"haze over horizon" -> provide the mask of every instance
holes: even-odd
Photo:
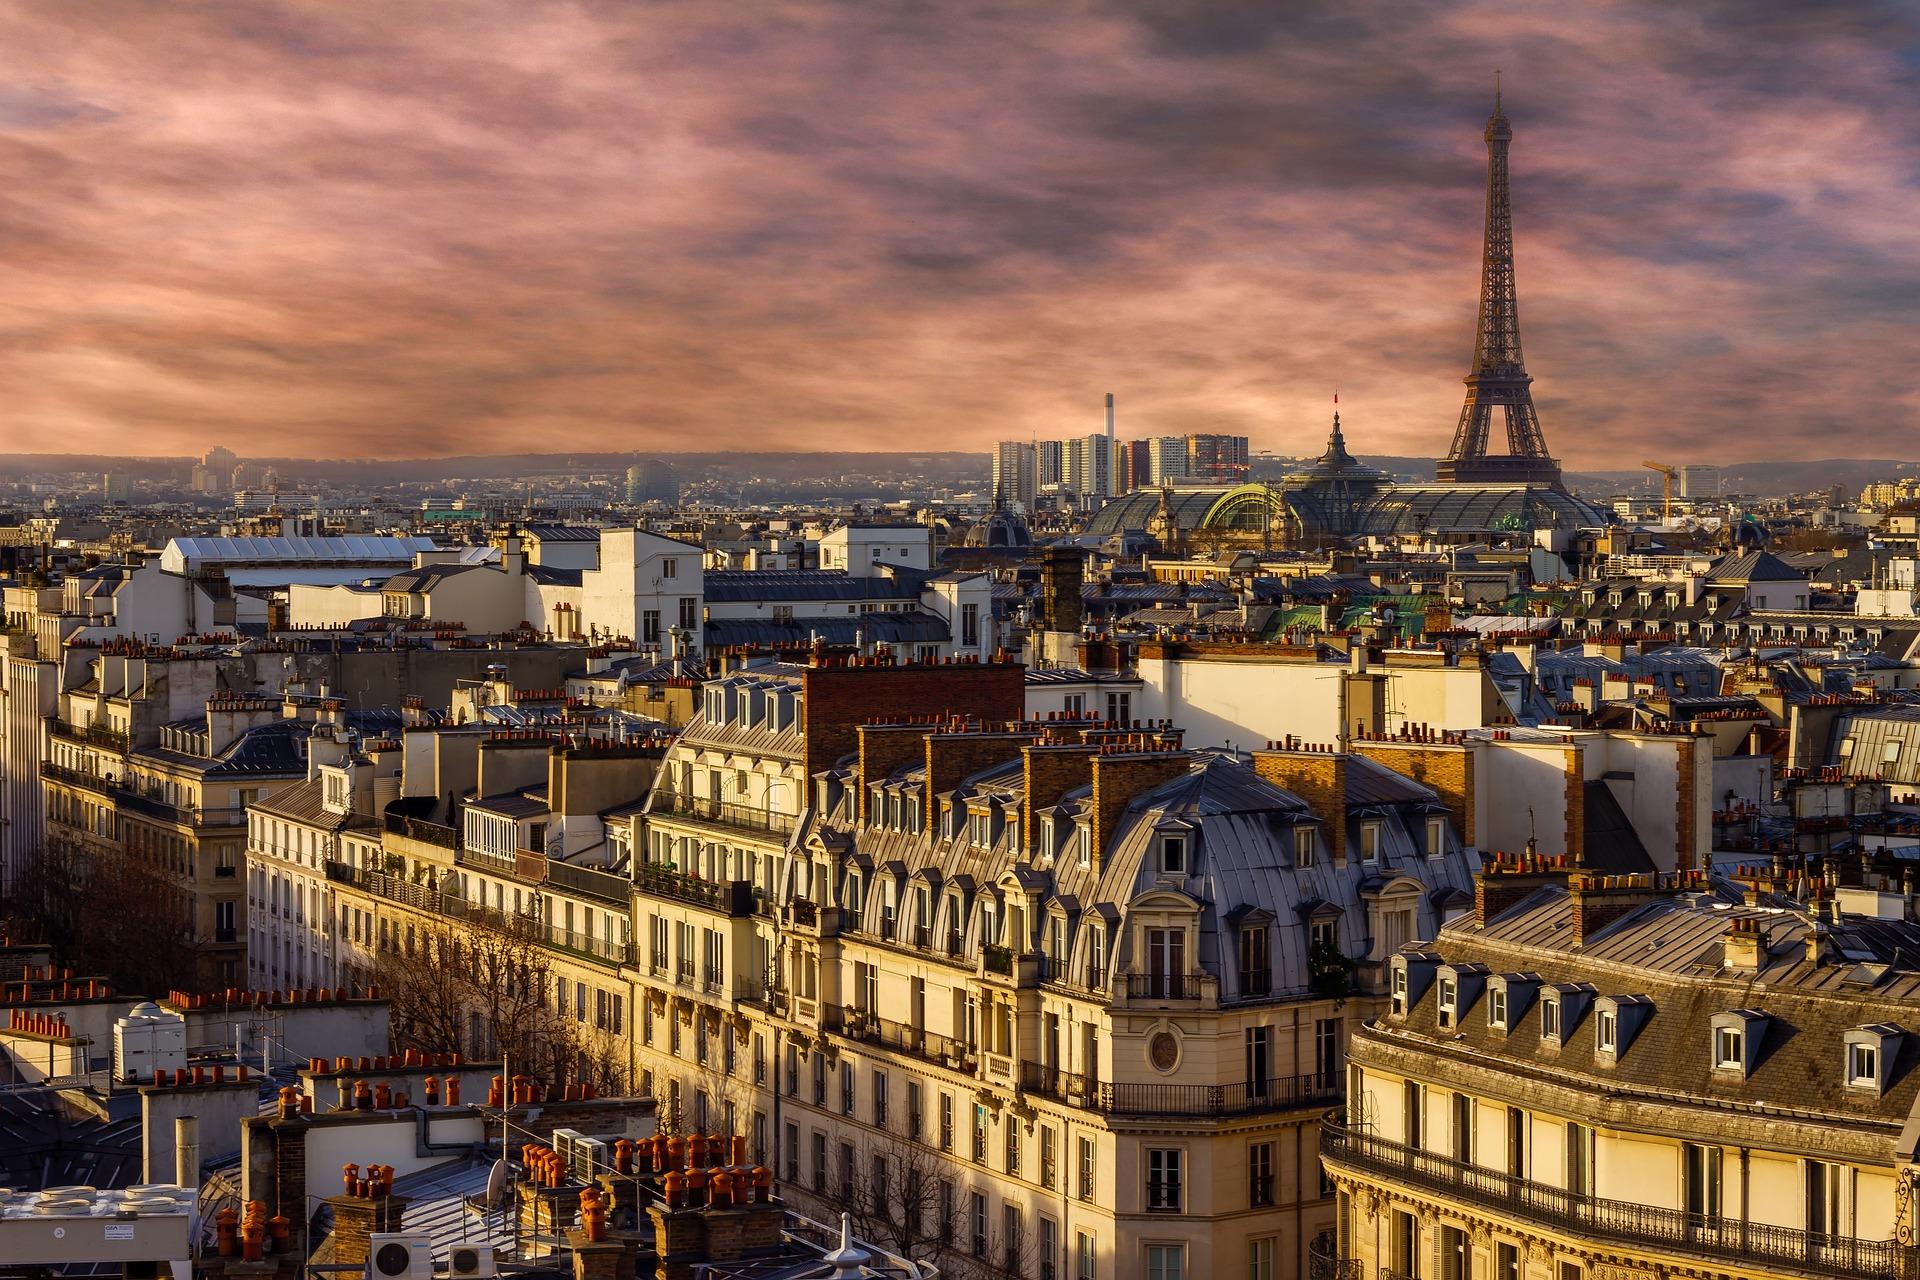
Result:
[[[0,6],[0,451],[191,455],[218,443],[252,456],[401,458],[530,452],[968,449],[1100,429],[1102,393],[1117,394],[1123,436],[1221,429],[1285,454],[1317,449],[1335,385],[1355,452],[1435,457],[1450,440],[1472,347],[1492,70],[1504,69],[1513,158],[1521,328],[1548,445],[1573,468],[1624,469],[1643,456],[1679,461],[1900,456],[1920,413],[1913,377],[1920,306],[1920,12],[1899,3],[1592,4],[1572,23],[1553,5],[1465,2],[1381,8],[1171,2],[927,7],[479,3]]]

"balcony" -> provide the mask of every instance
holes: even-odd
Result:
[[[641,863],[633,887],[641,893],[699,906],[732,917],[743,917],[754,913],[755,905],[751,882],[742,880],[711,881],[660,863]]]
[[[743,804],[669,793],[656,796],[652,812],[656,815],[690,819],[738,830],[779,835],[792,832],[799,816]]]
[[[1211,983],[1211,975],[1162,972],[1125,974],[1125,989],[1128,1000],[1165,1001],[1196,1001],[1203,998],[1203,988]]]
[[[589,934],[557,928],[550,928],[545,938],[553,947],[584,959],[614,964],[626,964],[632,951],[629,944]]]
[[[1335,1243],[1327,1237],[1321,1237],[1309,1242],[1307,1280],[1364,1280],[1364,1268],[1361,1260],[1337,1257]]]
[[[546,883],[557,889],[624,906],[630,901],[632,883],[624,876],[598,868],[545,860]]]
[[[1760,1223],[1700,1215],[1638,1203],[1584,1196],[1353,1130],[1338,1116],[1329,1116],[1322,1126],[1321,1151],[1326,1163],[1449,1200],[1475,1205],[1513,1220],[1654,1253],[1697,1256],[1713,1267],[1774,1268],[1816,1276],[1909,1280],[1920,1271],[1916,1252],[1891,1240],[1861,1240]]]
[[[126,734],[98,724],[77,726],[56,717],[48,717],[48,723],[51,733],[74,741],[107,747],[123,752],[129,750],[129,740]]]
[[[245,810],[238,807],[207,809],[175,804],[156,796],[115,786],[112,790],[117,809],[184,826],[209,828],[245,826]]]
[[[458,834],[453,827],[398,813],[388,812],[385,816],[385,830],[390,833],[451,850],[459,848],[460,842]]]
[[[103,796],[111,796],[115,788],[111,780],[95,774],[49,763],[42,763],[39,770],[40,776],[44,779],[92,791]]]
[[[856,1009],[830,1012],[823,1017],[823,1029],[839,1034],[849,1039],[894,1049],[917,1056],[945,1063],[958,1069],[971,1070],[974,1059],[973,1050],[956,1039]]]
[[[1339,1098],[1341,1090],[1338,1078],[1308,1075],[1220,1085],[1090,1082],[1082,1075],[1030,1062],[1020,1063],[1020,1088],[1025,1091],[1114,1116],[1173,1116],[1208,1118],[1324,1107]]]

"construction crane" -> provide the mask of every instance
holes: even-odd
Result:
[[[1663,521],[1670,524],[1673,516],[1673,485],[1679,470],[1673,466],[1645,459],[1641,464],[1644,468],[1658,472],[1662,477],[1663,499]]]

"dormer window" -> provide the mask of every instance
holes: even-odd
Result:
[[[1726,1026],[1714,1029],[1714,1065],[1716,1069],[1744,1070],[1745,1058],[1745,1033],[1742,1028]]]
[[[1314,866],[1316,855],[1316,832],[1314,826],[1307,824],[1301,824],[1293,827],[1293,848],[1294,864],[1296,869],[1306,869]]]
[[[1885,1093],[1905,1033],[1897,1026],[1886,1022],[1850,1029],[1844,1036],[1844,1080],[1849,1089],[1869,1091],[1876,1095]]]
[[[1458,999],[1458,982],[1453,976],[1442,976],[1438,983],[1438,1023],[1443,1028],[1451,1028],[1456,1024]]]
[[[1429,817],[1426,822],[1426,852],[1429,857],[1440,857],[1446,852],[1446,820],[1441,817]]]
[[[992,845],[991,822],[990,814],[983,811],[974,811],[969,816],[969,840],[973,845],[984,848]]]
[[[1077,864],[1083,869],[1089,868],[1092,860],[1093,837],[1091,823],[1079,823],[1077,827],[1075,839]]]
[[[1613,1055],[1618,1053],[1618,1016],[1613,1010],[1603,1009],[1598,1012],[1596,1019],[1596,1049],[1600,1054]]]
[[[1557,996],[1550,996],[1542,1002],[1541,1015],[1541,1035],[1543,1040],[1559,1041],[1561,1034],[1561,1005]]]
[[[847,877],[846,888],[846,909],[851,913],[857,916],[860,912],[862,907],[862,895],[863,889],[861,877],[858,872],[850,872]]]
[[[1768,1022],[1766,1015],[1750,1008],[1712,1015],[1710,1027],[1710,1051],[1712,1067],[1716,1076],[1750,1077],[1756,1065]]]
[[[1187,837],[1183,834],[1168,833],[1160,836],[1160,869],[1163,874],[1185,875],[1187,869],[1187,859],[1188,847]]]
[[[1504,986],[1499,986],[1490,991],[1489,997],[1488,1020],[1491,1027],[1506,1029],[1508,1025],[1508,989]]]
[[[1392,1011],[1397,1015],[1405,1015],[1409,1003],[1408,994],[1408,973],[1404,967],[1397,967],[1393,970],[1392,981]]]
[[[1382,851],[1384,832],[1382,823],[1376,820],[1362,822],[1360,829],[1362,859],[1366,861],[1378,861]]]

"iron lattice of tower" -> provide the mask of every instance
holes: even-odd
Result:
[[[1465,380],[1467,394],[1450,452],[1438,463],[1437,474],[1442,483],[1518,483],[1562,487],[1559,463],[1549,455],[1530,391],[1531,377],[1525,372],[1518,326],[1508,156],[1513,131],[1496,92],[1495,108],[1484,133],[1489,155],[1485,234],[1477,339],[1472,368]],[[1488,455],[1487,448],[1495,408],[1504,410],[1508,449],[1505,455]]]

